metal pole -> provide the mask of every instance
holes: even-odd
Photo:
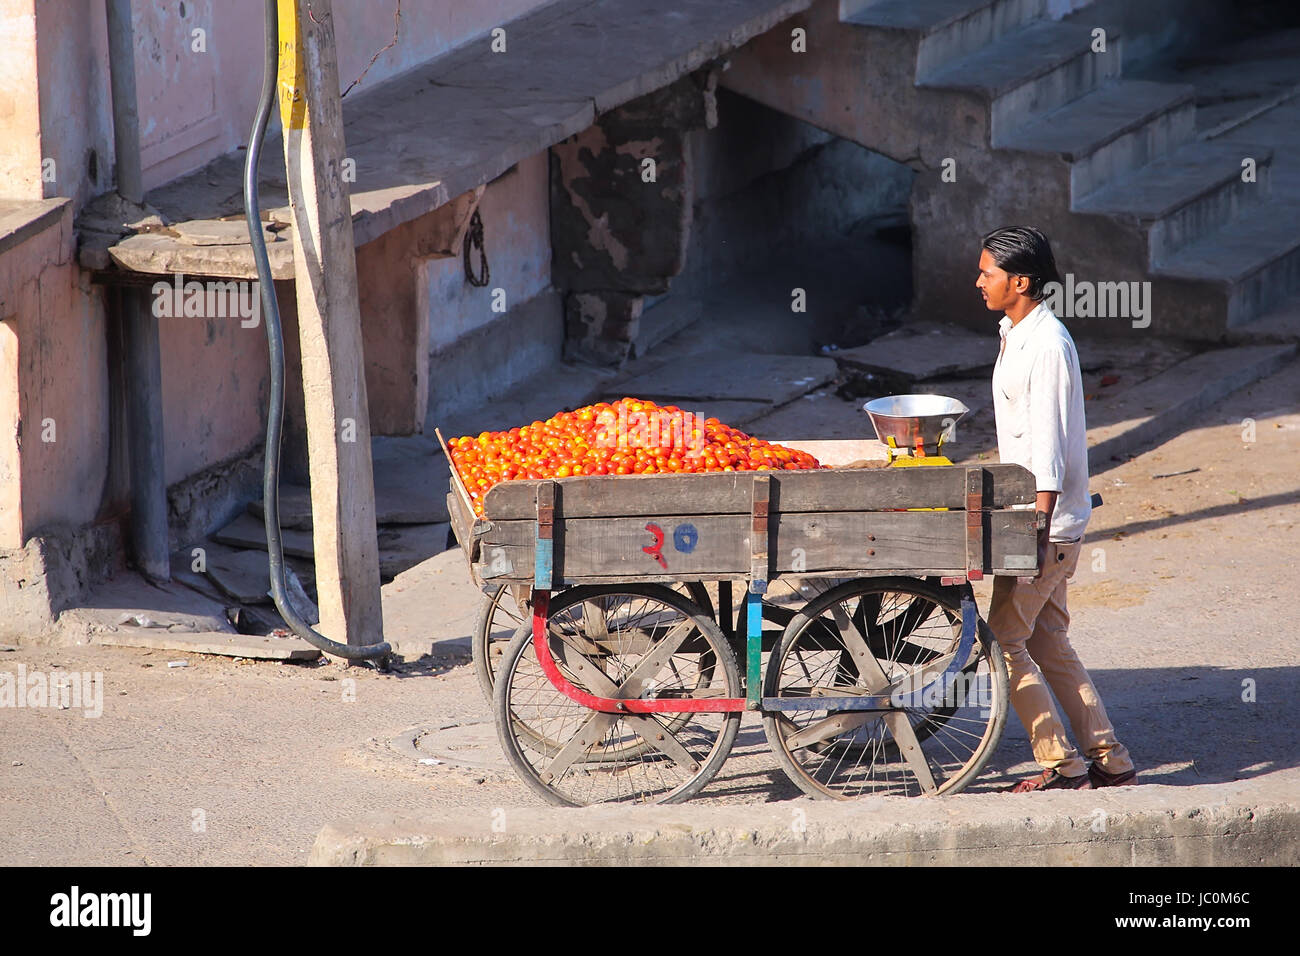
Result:
[[[119,289],[119,313],[123,322],[131,492],[131,518],[133,549],[137,566],[148,578],[164,582],[170,580],[167,501],[165,475],[158,320],[152,314],[149,291],[144,287],[124,286]]]
[[[130,0],[106,0],[107,27],[115,148],[115,171],[118,193],[125,199],[138,205],[142,203],[144,196],[142,178],[134,53],[134,42]]]

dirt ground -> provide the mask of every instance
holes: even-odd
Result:
[[[400,578],[385,591],[386,626],[433,634],[435,654],[385,673],[333,664],[280,664],[95,646],[21,648],[0,653],[0,671],[102,673],[103,716],[91,719],[74,707],[0,710],[0,864],[300,864],[323,823],[370,809],[462,809],[469,815],[538,802],[522,784],[499,770],[422,763],[388,744],[406,728],[484,723],[490,716],[467,662],[466,646],[477,596],[453,553],[431,570],[443,582],[433,589]],[[1292,703],[1300,691],[1292,570],[1300,559],[1300,361],[1221,402],[1177,438],[1092,477],[1106,504],[1095,513],[1070,595],[1073,643],[1094,677],[1115,725],[1148,781],[1184,785],[1263,777],[1300,779],[1300,745]],[[780,775],[754,718],[748,718],[733,757],[698,799],[701,804],[747,804],[792,799],[798,792]],[[986,788],[1033,769],[1025,733],[1012,714],[1003,740],[978,786]],[[819,419],[838,429],[862,426],[824,397],[800,400],[752,429],[786,429],[824,403]],[[988,454],[971,429],[967,455]],[[987,607],[987,582],[976,590],[982,607]]]

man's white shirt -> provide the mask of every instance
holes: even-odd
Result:
[[[1006,315],[1000,320],[1001,351],[994,369],[992,385],[1000,459],[1005,463],[1021,464],[1035,475],[1037,491],[1058,491],[1059,495],[1051,523],[1050,539],[1061,543],[1080,539],[1091,515],[1083,389],[1077,351],[1069,332],[1044,304],[1040,304],[1016,325]]]

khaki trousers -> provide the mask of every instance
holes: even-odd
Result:
[[[1047,685],[1067,714],[1071,728],[1086,757],[1098,761],[1101,768],[1111,773],[1123,773],[1134,767],[1126,747],[1118,742],[1101,700],[1087,672],[1068,640],[1067,580],[1074,575],[1083,543],[1050,543],[1047,564],[1040,577],[1032,580],[998,576],[995,580],[987,622],[1002,649],[1009,670],[1010,700],[1030,737],[1034,758],[1043,767],[1073,778],[1088,771],[1085,762],[1071,745]]]

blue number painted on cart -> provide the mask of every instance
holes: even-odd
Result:
[[[689,523],[684,523],[676,527],[673,537],[674,545],[677,550],[684,553],[689,553],[693,551],[698,541],[698,531],[694,525]]]

